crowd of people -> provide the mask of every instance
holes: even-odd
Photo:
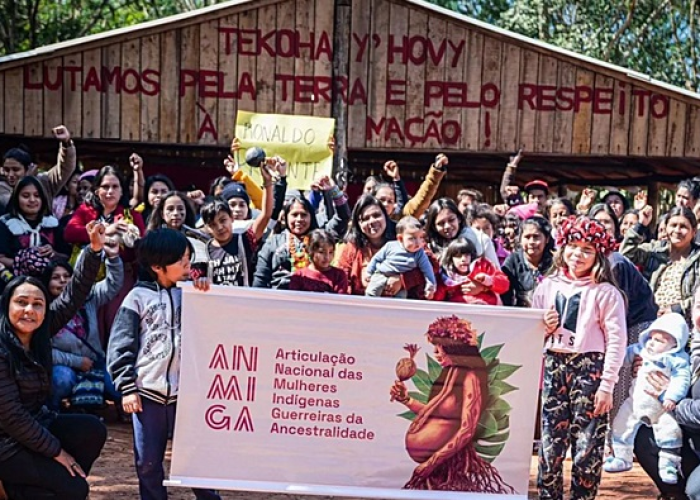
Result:
[[[563,461],[568,449],[572,457],[572,499],[594,499],[603,474],[630,470],[634,454],[665,499],[700,499],[700,440],[700,391],[695,370],[700,354],[700,244],[696,211],[700,206],[700,180],[682,180],[676,189],[675,208],[658,215],[641,191],[630,201],[623,192],[584,190],[576,201],[550,196],[548,183],[537,179],[520,188],[516,182],[520,154],[511,158],[503,176],[498,203],[489,206],[479,190],[464,188],[455,199],[436,196],[450,166],[447,156],[438,154],[413,198],[408,194],[395,161],[386,162],[381,175],[367,178],[362,194],[352,205],[345,191],[327,175],[316,180],[305,194],[287,187],[287,163],[279,156],[264,159],[260,186],[229,157],[223,162],[228,174],[215,179],[208,191],[181,192],[165,174],[145,177],[142,158],[135,154],[129,158],[130,181],[113,165],[83,172],[76,168],[78,156],[68,130],[62,125],[53,130],[60,145],[56,166],[38,174],[30,153],[21,146],[4,153],[0,183],[0,468],[0,479],[10,499],[86,499],[89,489],[86,478],[106,439],[105,426],[89,411],[111,401],[134,430],[134,455],[141,499],[165,499],[163,459],[175,417],[178,388],[181,295],[176,282],[190,280],[202,291],[213,285],[254,287],[543,309],[543,359],[538,487],[542,499],[563,499]],[[194,490],[198,499],[220,498],[213,490]]]

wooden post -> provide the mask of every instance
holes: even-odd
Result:
[[[335,0],[334,38],[333,63],[332,71],[333,81],[337,81],[341,78],[349,79],[349,60],[351,37],[351,22],[352,0]],[[334,84],[332,98],[332,116],[335,120],[335,153],[333,163],[333,170],[338,183],[342,188],[347,184],[349,175],[347,150],[348,136],[348,107],[343,101],[337,85]]]
[[[659,183],[654,181],[649,183],[647,187],[647,203],[654,208],[652,223],[652,227],[656,222],[660,214],[659,211]]]

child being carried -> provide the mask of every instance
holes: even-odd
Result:
[[[689,358],[685,351],[689,335],[688,327],[683,316],[677,313],[668,313],[655,320],[648,329],[641,333],[639,342],[627,348],[626,362],[631,363],[636,355],[642,356],[642,364],[630,391],[630,396],[623,404],[613,423],[613,444],[614,456],[609,457],[604,464],[604,471],[609,472],[623,472],[631,469],[634,441],[638,428],[643,424],[653,427],[655,440],[660,449],[658,466],[659,475],[663,482],[670,484],[677,483],[681,460],[682,432],[672,413],[679,401],[686,397],[690,383],[690,371]],[[651,395],[647,390],[653,390],[647,381],[647,375],[652,372],[661,372],[671,380],[661,399]]]
[[[472,242],[465,238],[458,238],[451,242],[443,254],[438,282],[437,291],[433,300],[488,305],[503,305],[499,295],[506,292],[509,287],[508,277],[494,264],[483,256],[479,257]]]
[[[418,267],[422,272],[426,281],[425,292],[425,298],[432,299],[436,289],[436,280],[432,265],[423,248],[424,244],[424,232],[420,222],[415,217],[407,216],[401,219],[396,226],[397,240],[386,243],[371,260],[367,268],[369,279],[365,295],[370,296],[382,296],[390,277],[399,276]],[[403,289],[395,297],[406,298],[406,293]]]

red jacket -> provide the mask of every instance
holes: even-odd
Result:
[[[82,246],[89,243],[89,236],[86,229],[86,225],[90,222],[99,219],[100,215],[98,211],[92,206],[83,203],[74,212],[65,229],[64,238],[67,243]],[[134,224],[138,227],[141,237],[145,234],[145,226],[141,214],[131,209],[129,212]],[[122,258],[126,263],[135,260],[135,252],[131,249],[124,249],[120,253]],[[124,209],[120,204],[114,212],[115,218],[124,215]]]
[[[446,283],[446,279],[444,273],[438,274],[437,289],[433,300],[473,304],[501,305],[500,294],[505,293],[509,288],[509,278],[491,262],[487,259],[482,257],[476,260],[472,265],[472,270],[468,278],[474,282],[477,275],[484,274],[491,277],[493,282],[489,289],[477,295],[467,295],[462,292],[462,287],[463,281],[458,283],[451,280]]]

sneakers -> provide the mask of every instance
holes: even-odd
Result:
[[[667,484],[677,484],[678,480],[678,472],[679,458],[672,458],[664,456],[660,454],[658,464],[659,476],[662,481]]]
[[[603,465],[603,471],[610,473],[616,473],[628,471],[633,468],[633,464],[621,458],[617,457],[609,456],[605,461]]]

